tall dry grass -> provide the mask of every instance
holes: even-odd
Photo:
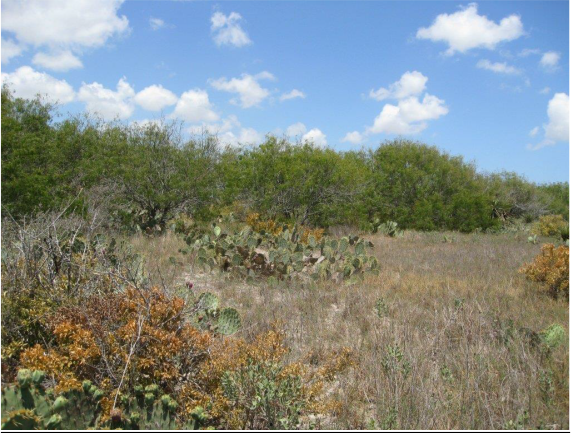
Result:
[[[547,428],[569,428],[569,347],[567,343],[548,354],[537,343],[538,333],[553,323],[561,324],[568,333],[568,304],[542,295],[535,284],[527,281],[516,270],[539,252],[540,246],[527,243],[518,235],[451,234],[407,232],[403,238],[372,237],[382,273],[355,285],[322,283],[315,289],[294,284],[276,288],[261,282],[250,285],[213,275],[201,275],[193,270],[191,257],[176,252],[185,245],[173,236],[133,239],[133,245],[165,274],[173,281],[191,278],[197,291],[210,290],[223,297],[225,304],[240,309],[244,325],[243,334],[247,337],[268,329],[276,321],[285,329],[294,358],[311,352],[316,363],[329,351],[345,346],[352,348],[358,356],[358,366],[340,379],[331,390],[343,403],[335,418],[322,420],[318,427],[349,428],[454,429]]]

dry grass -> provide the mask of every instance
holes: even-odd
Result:
[[[316,288],[293,286],[273,288],[262,282],[252,285],[193,273],[190,257],[176,253],[185,243],[171,235],[156,239],[141,237],[133,240],[134,248],[146,255],[151,267],[161,268],[161,278],[173,281],[191,277],[197,291],[209,290],[219,294],[225,304],[240,309],[245,327],[241,332],[247,337],[268,329],[275,322],[282,322],[294,357],[312,352],[317,361],[328,351],[346,346],[356,350],[360,364],[349,374],[340,378],[334,389],[343,404],[339,414],[322,427],[349,428],[455,429],[546,428],[569,428],[569,345],[565,344],[549,355],[534,346],[532,335],[555,323],[563,325],[568,333],[568,304],[540,294],[536,284],[528,282],[516,271],[539,252],[541,246],[526,243],[523,235],[446,234],[428,234],[407,232],[403,238],[371,237],[382,268],[381,274],[354,285],[325,283]],[[390,346],[402,350],[403,361],[391,363],[387,354]],[[383,300],[386,314],[378,316],[374,307],[379,299]]]

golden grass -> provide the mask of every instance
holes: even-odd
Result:
[[[269,329],[274,322],[282,323],[294,358],[311,351],[317,361],[327,352],[347,345],[357,353],[359,364],[350,374],[340,377],[331,391],[342,401],[342,408],[333,419],[325,421],[320,427],[347,428],[456,429],[547,428],[569,428],[569,345],[565,344],[549,355],[534,345],[534,335],[554,323],[562,325],[568,333],[568,304],[542,295],[536,286],[516,271],[540,252],[540,246],[527,243],[524,235],[503,235],[422,233],[408,232],[401,238],[371,237],[381,266],[381,274],[354,285],[323,283],[313,289],[294,284],[276,288],[261,282],[250,285],[236,281],[228,281],[216,275],[205,276],[193,273],[190,257],[176,253],[183,245],[173,236],[134,239],[133,245],[153,263],[163,265],[173,281],[191,278],[197,291],[212,291],[222,296],[225,305],[239,308],[244,324],[243,335],[247,338]],[[390,346],[400,348],[405,358],[386,369]],[[378,317],[374,307],[381,298],[387,313]],[[409,373],[402,367],[402,361],[409,364]]]

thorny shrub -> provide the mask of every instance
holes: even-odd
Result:
[[[569,300],[569,247],[562,245],[556,248],[553,244],[546,244],[542,246],[540,255],[536,256],[533,262],[525,265],[520,269],[520,273],[524,273],[529,280],[542,283],[551,295],[555,297],[564,297]]]
[[[538,221],[533,225],[532,230],[532,234],[540,236],[554,236],[558,237],[564,235],[566,232],[568,238],[569,223],[560,215],[546,215],[540,217]]]
[[[294,427],[304,415],[329,413],[336,408],[335,402],[323,396],[325,384],[352,364],[352,354],[345,350],[333,355],[318,368],[311,368],[304,362],[287,363],[285,358],[288,353],[283,333],[273,329],[249,342],[237,337],[224,338],[196,328],[189,323],[189,303],[178,297],[170,297],[156,287],[146,292],[130,289],[124,292],[92,297],[83,306],[63,307],[52,317],[52,331],[55,336],[54,344],[49,348],[37,345],[22,352],[20,365],[25,368],[43,370],[53,379],[58,390],[80,387],[82,381],[88,379],[105,391],[106,395],[102,402],[105,417],[110,414],[117,394],[132,394],[137,386],[154,384],[179,402],[179,417],[183,422],[189,419],[193,410],[199,405],[207,410],[210,426],[229,428],[251,428]],[[253,407],[253,400],[263,403]],[[277,419],[269,414],[280,414]],[[284,400],[284,391],[289,397]]]
[[[56,393],[80,387],[84,380],[90,380],[106,394],[101,401],[104,417],[109,417],[113,408],[121,405],[120,395],[132,395],[142,386],[155,385],[178,402],[177,416],[183,425],[199,405],[205,409],[208,417],[207,426],[223,428],[245,428],[294,427],[304,423],[309,415],[327,415],[338,408],[327,385],[334,381],[336,375],[352,365],[352,354],[347,350],[333,353],[316,364],[305,359],[295,362],[289,361],[289,351],[284,342],[284,335],[277,327],[248,341],[237,336],[227,337],[197,328],[196,300],[192,291],[187,288],[185,298],[174,296],[169,288],[151,286],[138,265],[118,259],[108,246],[95,245],[83,229],[54,231],[50,245],[59,245],[56,249],[42,248],[45,232],[24,230],[20,227],[11,245],[5,237],[2,268],[2,336],[3,382],[12,381],[18,368],[43,370]],[[80,232],[83,237],[82,248],[63,247],[75,244]],[[244,382],[241,378],[249,377],[256,370],[255,379]],[[264,403],[253,408],[251,398]]]

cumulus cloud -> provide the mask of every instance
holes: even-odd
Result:
[[[159,111],[176,103],[178,99],[176,95],[171,91],[159,85],[151,85],[142,90],[135,95],[134,100],[136,103],[146,110],[151,111]]]
[[[302,142],[309,143],[314,145],[318,147],[324,147],[327,145],[327,141],[326,136],[321,130],[317,128],[313,128],[306,133],[302,136]]]
[[[218,135],[224,133],[228,132],[240,127],[241,125],[236,115],[230,115],[225,118],[219,123],[214,123],[202,122],[201,124],[193,125],[187,130],[192,134],[199,134],[206,133]]]
[[[477,68],[488,70],[496,73],[512,75],[517,75],[521,74],[521,70],[513,66],[511,66],[504,62],[503,63],[497,62],[494,63],[486,59],[481,59],[477,64]]]
[[[515,40],[524,34],[523,24],[519,16],[511,15],[504,18],[498,23],[488,19],[485,15],[478,15],[478,4],[472,3],[455,13],[438,15],[430,27],[420,28],[415,36],[419,39],[426,39],[435,42],[443,42],[449,45],[445,55],[452,55],[458,52],[463,53],[476,48],[495,49],[498,43]]]
[[[363,142],[365,137],[364,136],[364,135],[357,131],[352,131],[354,132],[348,132],[344,137],[341,142],[348,142],[352,144],[359,144]]]
[[[382,133],[393,134],[415,134],[420,132],[427,127],[426,121],[436,119],[447,114],[448,110],[443,100],[429,94],[425,94],[422,102],[416,97],[410,97],[399,101],[398,105],[386,104],[379,115],[375,118],[374,123],[366,132],[374,134]]]
[[[11,73],[1,73],[2,83],[6,83],[14,93],[16,97],[28,99],[33,99],[36,95],[40,94],[46,98],[49,102],[69,103],[75,99],[75,93],[72,87],[64,80],[59,80],[45,73],[39,72],[28,66],[23,66]]]
[[[528,147],[532,150],[536,150],[548,146],[554,145],[559,142],[569,142],[569,96],[565,93],[556,93],[550,101],[549,100],[547,111],[548,119],[548,123],[543,125],[544,135],[544,139],[536,145],[529,145]]]
[[[76,69],[84,67],[81,60],[68,50],[52,53],[48,53],[40,52],[35,54],[32,60],[32,63],[43,68],[61,72],[70,70],[71,69]]]
[[[12,33],[17,40],[19,44],[30,45],[36,48],[46,48],[50,51],[57,52],[73,51],[76,55],[86,48],[94,48],[102,46],[112,36],[124,34],[128,31],[128,19],[124,16],[119,16],[117,12],[124,0],[98,0],[95,6],[93,0],[76,0],[72,1],[50,0],[3,0],[2,5],[2,31]],[[45,64],[54,65],[50,61]]]
[[[298,98],[305,99],[306,97],[305,93],[297,89],[294,89],[289,92],[285,93],[283,93],[280,97],[280,101],[283,101]]]
[[[199,89],[193,89],[183,93],[179,99],[171,116],[177,118],[193,123],[208,122],[217,122],[220,116],[215,112],[209,99],[209,95],[205,90]]]
[[[543,54],[540,60],[540,64],[544,69],[548,70],[552,70],[556,69],[559,63],[560,57],[561,57],[559,53],[552,51],[548,51]]]
[[[419,94],[425,90],[428,78],[418,71],[412,71],[414,72],[406,71],[398,81],[390,85],[389,88],[380,88],[377,90],[371,90],[369,94],[370,97],[379,101],[390,98],[395,99],[400,99]]]
[[[243,19],[239,13],[233,12],[228,15],[218,11],[211,16],[211,31],[215,42],[218,46],[225,45],[231,45],[237,47],[242,47],[251,44],[252,42],[245,31],[241,28],[240,21]]]
[[[189,132],[192,134],[200,134],[205,133],[217,135],[221,145],[226,146],[239,147],[249,145],[258,145],[264,140],[264,136],[252,127],[243,127],[235,115],[230,115],[222,120],[220,123],[208,123],[204,122],[199,125],[195,125],[189,128]]]
[[[132,114],[134,110],[133,98],[135,94],[134,90],[124,77],[119,80],[115,91],[108,89],[99,83],[95,82],[89,84],[83,83],[78,92],[78,100],[85,103],[87,111],[96,113],[105,119],[110,120],[117,118],[123,120],[129,118]]]
[[[398,101],[396,105],[392,104],[385,104],[380,113],[375,119],[373,124],[362,134],[357,131],[350,132],[342,140],[356,144],[362,141],[366,135],[383,133],[392,134],[412,134],[419,133],[427,127],[427,121],[436,119],[448,113],[448,109],[443,101],[435,96],[425,93],[423,99],[418,99],[425,90],[428,78],[418,71],[408,72],[403,74],[399,80],[388,87],[370,91],[370,97],[377,100],[394,99]]]
[[[24,49],[24,47],[13,40],[1,38],[1,63],[8,63],[11,59],[15,57],[20,56]]]
[[[229,131],[220,135],[219,137],[222,144],[231,146],[236,147],[250,145],[257,145],[263,142],[264,136],[253,128],[240,128],[238,132]]]
[[[259,105],[265,99],[270,95],[270,91],[262,87],[259,82],[261,80],[273,80],[276,78],[270,73],[265,71],[255,75],[242,74],[240,78],[233,78],[229,80],[224,77],[214,80],[209,80],[210,85],[218,90],[238,94],[238,99],[232,99],[231,103],[238,105],[244,108],[248,108]]]
[[[563,141],[569,141],[569,96],[564,93],[556,93],[549,102],[547,111],[549,120],[548,124],[544,126],[546,139],[554,142]]]
[[[304,135],[302,134],[305,134],[307,130],[306,126],[302,123],[301,122],[297,122],[297,123],[290,125],[286,130],[286,132],[287,136],[292,137],[300,137]]]

